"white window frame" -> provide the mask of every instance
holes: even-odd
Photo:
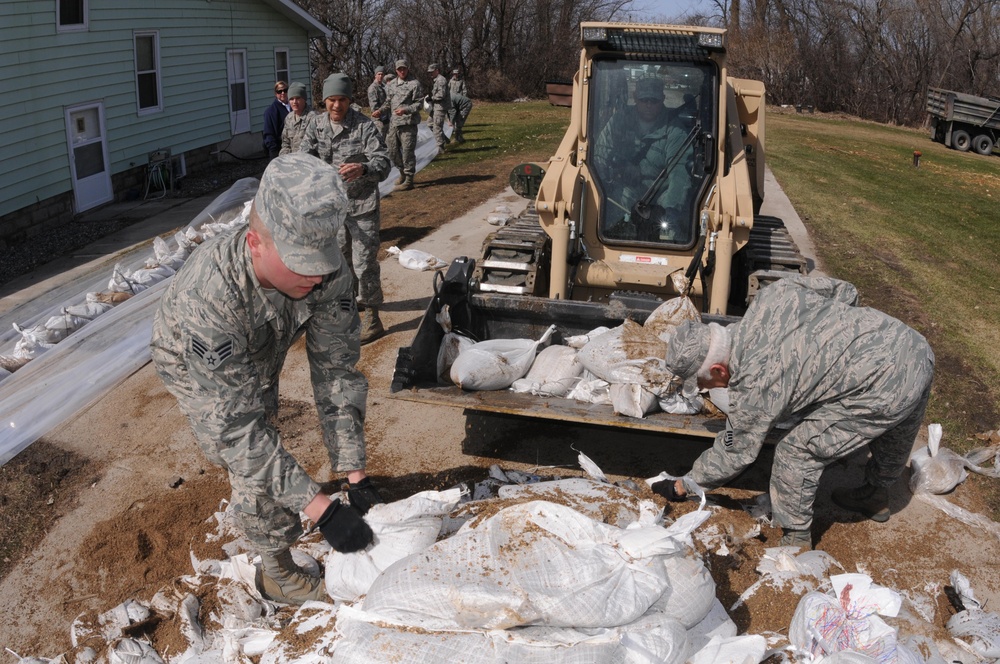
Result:
[[[61,25],[61,0],[55,0],[56,18],[56,29],[58,33],[69,32],[89,31],[89,0],[78,0],[82,6],[83,22],[78,24]]]
[[[291,73],[289,50],[288,48],[274,48],[274,69],[275,73],[274,80],[274,84],[282,80],[286,82],[286,84],[291,84]],[[278,54],[280,53],[284,55],[286,69],[282,70],[278,68]]]
[[[159,30],[142,30],[133,32],[133,56],[135,73],[136,103],[137,115],[142,116],[162,112],[163,108],[162,81],[159,41]],[[140,96],[139,75],[155,73],[156,81],[157,105],[144,108],[140,106]],[[139,71],[137,39],[152,37],[153,41],[153,54],[155,61],[155,69]]]
[[[231,131],[233,135],[249,132],[251,128],[250,112],[249,79],[247,49],[243,48],[233,48],[226,51],[227,82],[228,84],[227,95],[231,121]],[[234,84],[242,84],[244,109],[238,111],[234,110],[232,102],[234,94],[233,89]],[[234,56],[237,57],[242,69],[242,76],[238,76],[233,67],[234,61]]]

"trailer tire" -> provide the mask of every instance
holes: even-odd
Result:
[[[952,147],[961,152],[968,152],[972,145],[971,137],[967,131],[959,129],[952,132]]]
[[[981,155],[988,155],[992,154],[994,145],[992,138],[986,134],[978,134],[972,141],[972,149],[977,153]]]

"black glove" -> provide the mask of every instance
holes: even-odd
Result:
[[[347,493],[350,506],[361,515],[366,514],[371,507],[376,504],[381,504],[385,502],[368,477],[364,477],[360,482],[349,484]]]
[[[320,518],[316,525],[327,541],[336,551],[343,553],[351,553],[362,550],[368,546],[373,540],[373,532],[366,522],[359,516],[357,512],[342,505],[339,500],[334,500]]]
[[[671,502],[681,502],[686,500],[687,494],[681,495],[677,493],[675,484],[677,479],[666,479],[651,484],[651,490],[655,493],[664,497]]]

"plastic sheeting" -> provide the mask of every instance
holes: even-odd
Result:
[[[10,375],[0,375],[0,465],[4,464],[36,440],[89,406],[150,360],[148,346],[154,313],[168,278],[89,322],[49,350]],[[64,308],[85,302],[86,293],[104,290],[116,266],[126,272],[141,268],[152,255],[152,247],[144,246],[98,266],[92,271],[0,316],[0,355],[10,352],[21,335],[13,327],[29,328],[61,313]],[[231,188],[212,201],[186,228],[196,229],[236,210],[255,195],[259,182],[252,177],[235,182]],[[418,127],[417,171],[430,163],[439,152],[431,131],[425,123]],[[385,197],[392,191],[398,172],[394,167],[378,188]]]

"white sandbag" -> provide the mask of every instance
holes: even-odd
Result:
[[[767,648],[766,639],[760,635],[743,635],[725,638],[721,637],[714,637],[696,653],[686,660],[686,664],[759,664],[764,658]]]
[[[581,349],[592,340],[609,331],[611,329],[600,325],[586,334],[570,336],[564,339],[565,345],[577,349]]]
[[[427,629],[505,629],[522,625],[541,625],[582,628],[621,626],[637,619],[664,593],[668,577],[658,557],[680,553],[690,545],[690,531],[705,521],[708,511],[687,513],[666,529],[656,526],[621,529],[595,521],[567,507],[541,500],[505,508],[472,529],[467,528],[419,553],[399,561],[374,580],[362,608],[393,621]]]
[[[610,384],[606,381],[596,377],[588,371],[585,370],[579,381],[565,396],[565,398],[590,403],[604,405],[611,405]]]
[[[540,350],[525,377],[513,382],[511,389],[517,392],[529,393],[541,396],[564,397],[575,387],[584,371],[584,367],[577,358],[577,351],[571,347],[560,345],[553,345]]]
[[[720,388],[712,388],[708,390],[708,397],[712,403],[723,413],[728,415],[730,409],[728,388],[718,387]]]
[[[498,339],[479,342],[461,352],[452,365],[450,376],[453,382],[464,389],[475,390],[489,390],[506,389],[517,379],[525,375],[533,362],[538,347],[547,342],[556,328],[552,324],[538,341],[523,339]]]
[[[651,612],[661,613],[680,622],[686,628],[690,629],[702,622],[708,615],[710,611],[718,601],[715,594],[716,585],[708,569],[699,557],[691,554],[663,557],[662,562],[667,576],[668,584],[664,592],[650,608]]]
[[[657,404],[662,411],[667,413],[688,415],[702,412],[704,405],[704,399],[698,391],[696,383],[689,381],[683,385],[681,390],[671,392],[657,398]]]
[[[717,598],[713,598],[708,612],[702,620],[687,630],[689,647],[691,652],[698,652],[714,638],[729,638],[737,635],[738,629],[735,623],[730,617],[722,604]],[[655,611],[655,604],[651,611]]]
[[[648,317],[642,326],[665,342],[669,342],[677,326],[686,321],[701,322],[701,316],[697,308],[688,296],[672,298],[659,305]]]
[[[435,542],[441,530],[442,517],[456,508],[463,493],[459,487],[444,491],[424,491],[399,501],[373,506],[364,517],[374,533],[374,545],[361,552],[347,554],[331,551],[326,558],[325,582],[327,593],[335,599],[354,601],[367,592],[372,582],[387,568],[400,559],[426,549]]]
[[[627,319],[623,324],[593,339],[580,350],[579,357],[581,363],[594,375],[613,384],[642,384],[655,394],[665,394],[673,390],[670,383],[674,376],[663,366],[667,344],[635,322]]]
[[[950,617],[946,625],[947,630],[955,637],[965,642],[980,656],[991,659],[1000,658],[1000,616],[993,612],[985,611],[979,608],[969,608]]]
[[[575,477],[558,480],[519,485],[507,485],[499,487],[497,497],[504,500],[520,499],[529,500],[543,500],[561,504],[571,508],[584,515],[620,528],[625,528],[630,524],[638,522],[643,513],[655,518],[659,510],[651,501],[640,500],[636,493],[611,484],[582,477]]]
[[[129,638],[123,638],[115,644],[108,654],[108,661],[112,664],[164,664],[163,660],[151,645],[143,641]]]
[[[949,492],[966,479],[965,459],[950,449],[940,447],[942,428],[940,424],[934,423],[928,425],[928,444],[911,455],[912,474],[910,480],[910,489],[914,494],[923,493],[941,494]]]
[[[898,593],[872,583],[869,576],[854,573],[830,576],[832,595],[812,591],[804,595],[797,606],[789,628],[789,643],[812,656],[831,655],[844,651],[852,651],[871,657],[881,664],[897,664],[897,632],[876,615],[896,616],[901,605],[901,598]]]
[[[390,661],[396,664],[425,664],[429,662],[459,662],[465,664],[589,664],[608,662],[627,664],[682,664],[687,650],[686,637],[682,625],[662,616],[649,616],[619,627],[582,630],[541,626],[532,626],[510,630],[423,630],[393,621],[350,605],[342,605],[337,614],[337,627],[343,637],[337,642],[331,661],[335,664],[367,664]]]
[[[610,388],[611,401],[615,414],[636,418],[642,418],[647,414],[657,409],[658,405],[657,397],[642,385],[633,383],[629,384],[619,384],[611,383]]]
[[[451,374],[451,370],[455,360],[462,352],[472,347],[476,342],[472,339],[456,332],[448,332],[444,336],[440,345],[437,360],[437,379],[440,384],[452,384]]]
[[[448,263],[426,252],[414,249],[400,250],[397,246],[392,246],[387,249],[388,254],[396,256],[401,266],[408,269],[422,271],[441,269],[447,267]]]

